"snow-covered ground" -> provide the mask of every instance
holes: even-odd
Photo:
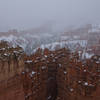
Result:
[[[79,47],[85,48],[87,44],[87,41],[85,40],[76,40],[62,41],[58,42],[59,40],[59,38],[57,37],[53,37],[51,36],[47,38],[46,36],[46,39],[40,38],[39,39],[29,34],[26,34],[28,35],[17,37],[19,36],[9,35],[8,37],[4,36],[0,37],[0,41],[3,40],[9,42],[10,45],[14,47],[16,47],[18,45],[23,48],[23,49],[26,53],[31,54],[35,52],[38,48],[44,49],[47,48],[51,50],[53,50],[62,48],[66,47],[64,48],[68,48],[72,50],[76,49],[79,44],[81,46]],[[52,40],[53,39],[55,40]]]
[[[92,28],[88,31],[89,33],[94,32],[100,32],[100,24],[92,24]]]
[[[51,50],[53,50],[61,48],[68,48],[73,51],[79,48],[79,47],[85,49],[86,49],[88,42],[88,40],[82,39],[81,41],[80,36],[76,35],[70,36],[64,36],[61,34],[52,33],[48,33],[40,34],[42,33],[34,34],[27,33],[14,36],[16,35],[2,36],[0,37],[0,41],[4,40],[5,41],[9,42],[10,46],[16,47],[18,45],[23,48],[23,49],[27,54],[31,54],[35,52],[38,48],[44,49],[47,48]],[[100,25],[95,24],[97,25],[92,25],[91,24],[92,28],[90,28],[88,32],[95,32],[92,30],[96,30],[96,31],[100,30]],[[87,54],[85,55],[89,57],[89,55]]]

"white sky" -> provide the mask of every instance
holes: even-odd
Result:
[[[100,23],[100,0],[0,0],[0,31],[5,31],[11,28],[17,28],[19,29],[35,27],[41,24],[46,22],[47,21],[52,20],[56,22],[57,23],[67,25],[67,26],[72,25],[86,24],[91,23]]]

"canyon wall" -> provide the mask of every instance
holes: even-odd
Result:
[[[65,56],[65,57],[58,59],[59,66],[57,68],[57,87],[58,85],[57,90],[58,88],[57,100],[99,100],[100,98],[100,94],[99,96],[100,90],[100,56],[95,56],[90,59],[82,61],[78,59],[77,55],[74,55],[70,57],[70,61],[66,55]]]
[[[23,54],[24,56],[22,49],[19,47],[14,48],[7,46],[9,45],[5,42],[2,42],[0,45],[0,100],[24,100],[24,96],[23,87],[21,79],[21,73],[24,69],[24,63]]]
[[[64,48],[59,50],[51,51],[47,49],[41,50],[43,49],[38,49],[33,55],[29,56],[25,55],[23,51],[20,47],[12,48],[14,47],[9,47],[6,42],[2,42],[0,45],[0,100],[100,100],[100,95],[99,97],[100,91],[100,56],[95,55],[90,59],[86,59],[84,60],[80,59],[80,58],[77,52],[76,53],[72,53],[67,49]]]

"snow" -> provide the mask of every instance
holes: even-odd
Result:
[[[32,60],[28,60],[24,62],[31,63],[32,63]]]
[[[65,72],[64,70],[64,74],[67,74],[66,70]]]
[[[76,35],[72,37],[75,39],[79,39],[81,37]]]
[[[84,70],[82,71],[87,72],[87,70]]]
[[[85,48],[82,54],[82,59],[89,59],[95,54],[92,54],[94,53],[90,54],[85,51]]]
[[[13,51],[14,53],[18,53],[18,51]]]
[[[72,92],[75,90],[72,88],[69,90]]]
[[[86,47],[87,43],[87,41],[85,40],[72,40],[70,41],[65,41],[59,42],[55,42],[48,44],[45,45],[43,44],[39,47],[34,50],[33,51],[34,54],[38,49],[39,48],[41,48],[43,51],[46,47],[47,48],[52,51],[57,50],[55,49],[68,48],[71,50],[75,49],[76,45],[79,44],[80,44],[81,47]]]
[[[45,58],[47,58],[47,55],[44,55]]]
[[[63,47],[68,48],[72,50],[76,48],[78,43],[81,47],[85,47],[87,45],[87,41],[85,40],[72,40],[64,41],[56,42],[58,41],[58,37],[51,37],[51,34],[50,36],[48,35],[44,36],[46,37],[50,37],[48,38],[43,39],[44,37],[40,39],[41,38],[39,38],[39,42],[37,38],[35,38],[35,35],[29,34],[29,33],[25,35],[20,35],[20,37],[18,36],[13,35],[5,36],[0,37],[0,41],[4,40],[5,41],[9,42],[9,44],[10,46],[15,48],[17,45],[18,45],[23,48],[23,49],[28,55],[32,54],[36,52],[38,48],[41,48],[43,51],[46,47],[47,48],[52,51],[57,50],[55,49],[65,48]],[[55,39],[53,41],[53,38],[57,38]],[[37,36],[39,37],[41,36]],[[75,37],[77,37],[76,35]]]
[[[89,85],[89,86],[94,87],[96,85],[90,84]]]
[[[67,36],[61,36],[61,40],[63,41],[69,39],[71,37]]]
[[[32,71],[32,75],[36,73],[37,72]]]
[[[84,85],[87,86],[88,86],[88,82],[85,82]]]
[[[98,63],[99,65],[100,61],[96,61],[97,65]]]
[[[12,35],[7,36],[9,37],[5,36],[0,37],[0,41],[3,41],[1,40],[9,42],[9,45],[15,48],[17,45],[18,45],[24,49],[25,49],[25,48],[27,44],[27,40],[25,40],[25,38],[21,36],[19,37]]]
[[[33,77],[33,75],[37,72],[32,71],[30,74],[31,77]]]
[[[5,48],[0,48],[0,50],[5,50]]]
[[[11,35],[7,37],[4,36],[0,37],[0,42],[2,40],[10,42],[17,39],[15,36]]]
[[[88,31],[88,33],[95,32],[100,32],[100,24],[92,24],[92,28]]]
[[[93,28],[95,29],[92,29],[88,31],[89,33],[94,32],[100,32],[100,29],[99,29]]]
[[[81,83],[81,81],[78,81],[78,83]]]
[[[46,66],[42,66],[43,71],[45,68],[46,70]]]
[[[6,53],[4,53],[4,56],[8,56],[8,54]]]

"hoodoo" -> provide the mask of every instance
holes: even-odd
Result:
[[[0,100],[99,100],[100,98],[100,94],[99,96],[100,90],[100,56],[95,55],[90,58],[86,59],[81,59],[80,54],[77,52],[72,53],[69,49],[65,48],[58,49],[52,51],[46,48],[44,49],[39,48],[36,51],[33,55],[29,56],[26,55],[21,48],[17,46],[16,48],[12,47],[6,42],[2,41],[0,44]]]

